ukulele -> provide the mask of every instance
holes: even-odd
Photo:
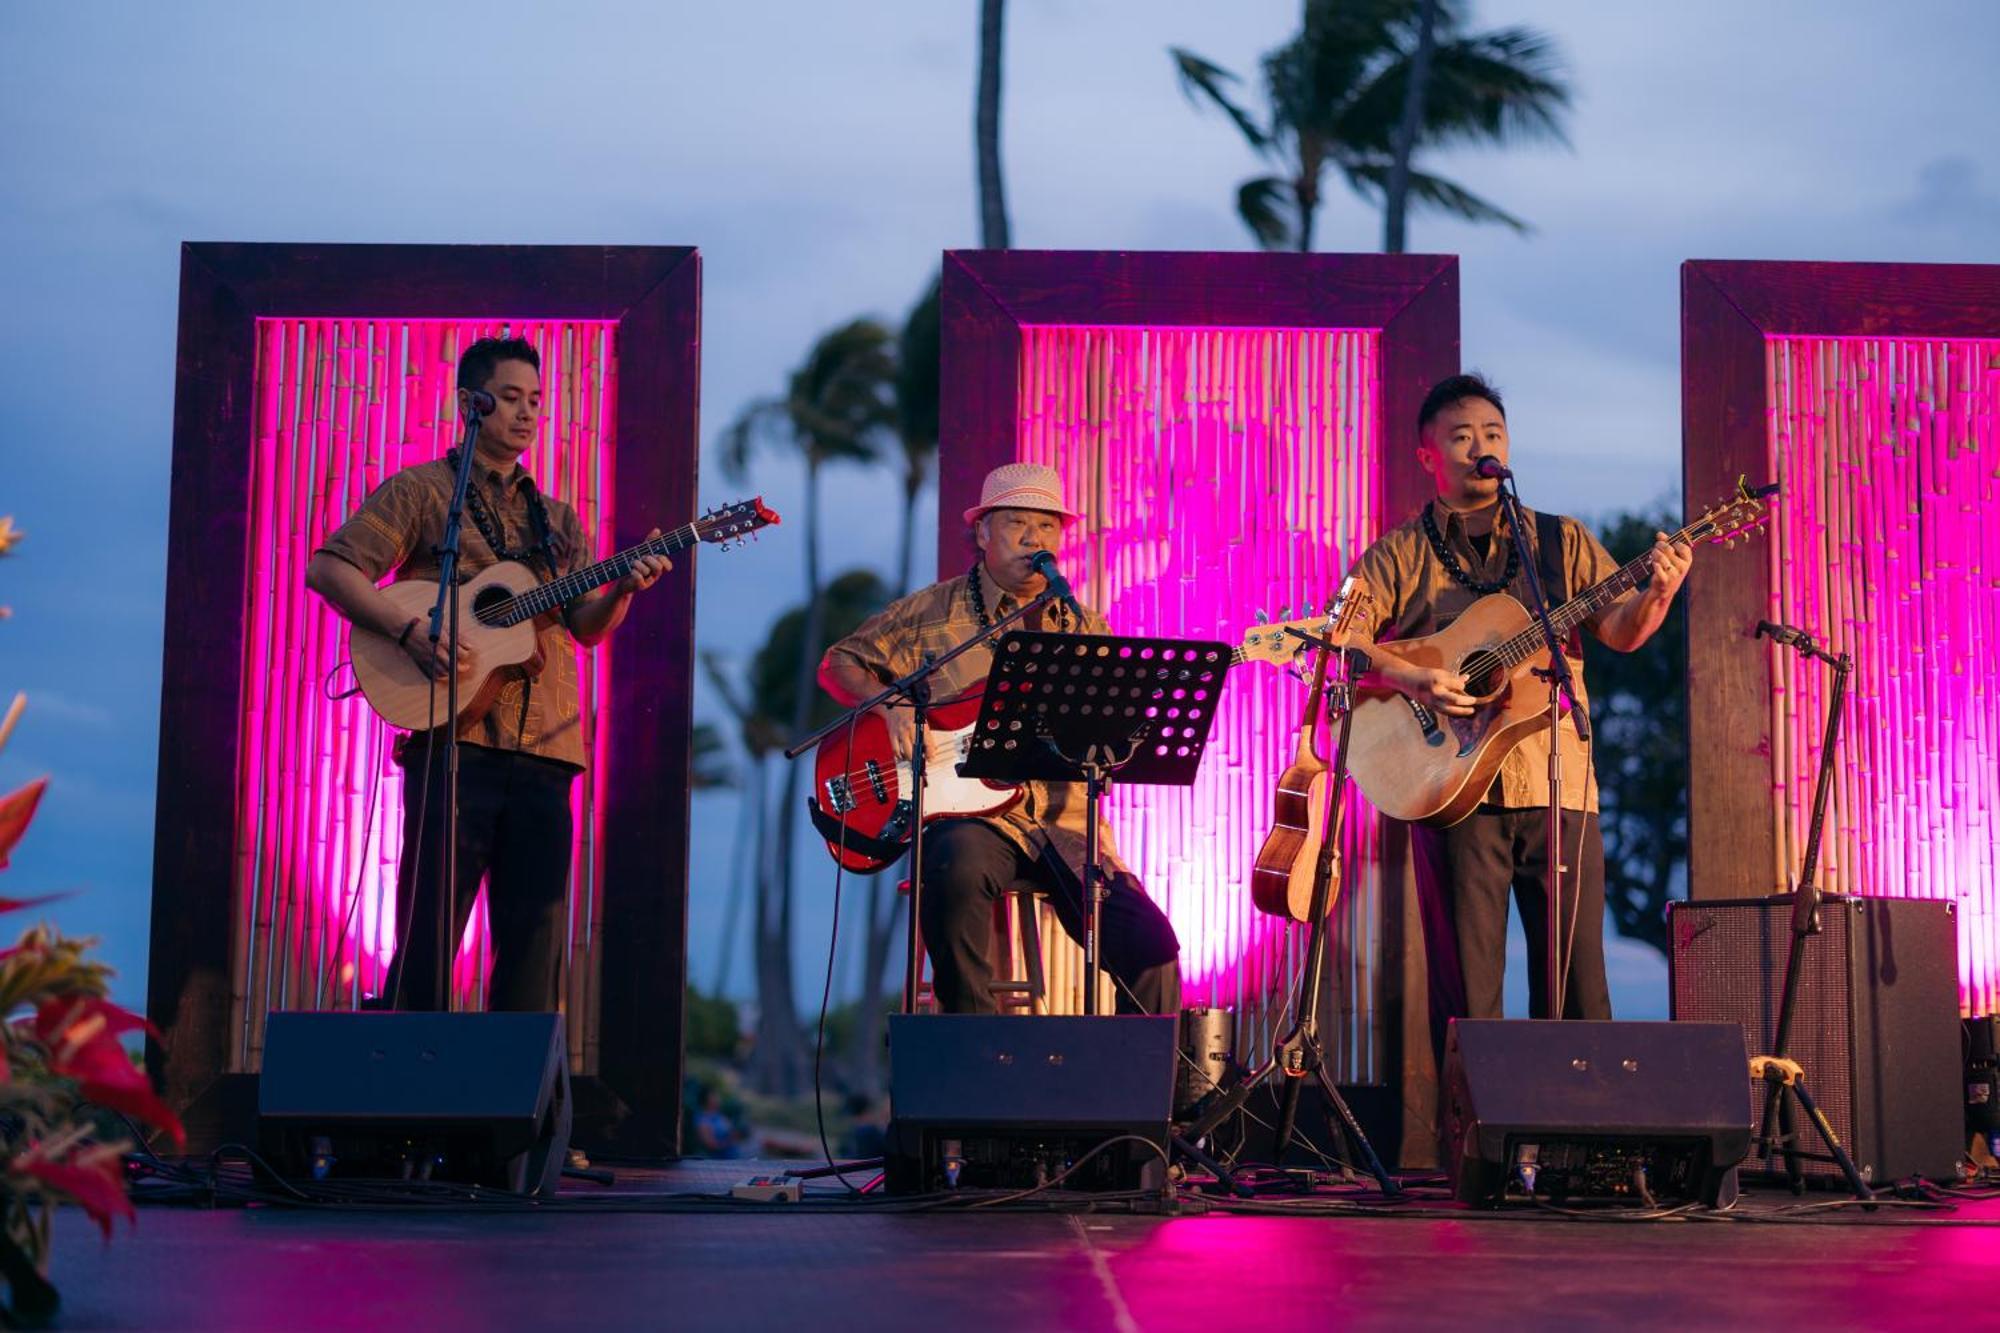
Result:
[[[1333,654],[1322,649],[1315,665],[1292,762],[1279,779],[1274,805],[1273,825],[1258,852],[1251,879],[1253,905],[1261,912],[1308,924],[1315,880],[1325,843],[1329,762],[1318,752],[1317,737],[1325,700],[1329,662]],[[1338,645],[1345,639],[1359,610],[1372,602],[1372,597],[1352,575],[1344,582],[1322,637]],[[1326,899],[1329,905],[1336,899],[1331,882]]]

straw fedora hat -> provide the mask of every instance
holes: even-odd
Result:
[[[1043,465],[1027,463],[1011,463],[993,469],[985,478],[979,503],[963,512],[964,521],[970,525],[992,509],[1013,508],[1057,513],[1067,522],[1080,517],[1063,503],[1061,480],[1055,470]]]

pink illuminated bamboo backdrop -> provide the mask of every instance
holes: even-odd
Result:
[[[1023,326],[1017,456],[1054,466],[1063,475],[1071,506],[1085,516],[1069,535],[1065,556],[1075,582],[1117,631],[1240,642],[1259,609],[1319,607],[1336,592],[1342,574],[1382,525],[1378,334],[1370,330],[1218,329],[1170,327]],[[1251,906],[1249,874],[1270,821],[1277,780],[1291,758],[1306,687],[1274,667],[1252,663],[1231,672],[1198,783],[1191,788],[1115,787],[1107,803],[1117,845],[1173,921],[1180,938],[1188,1004],[1231,1005],[1254,1026],[1269,1026],[1292,977],[1302,941]],[[1367,1069],[1375,1044],[1372,1021],[1381,906],[1378,820],[1356,793],[1348,802],[1345,876],[1333,968],[1345,1075]]]
[[[390,757],[394,734],[357,695],[327,697],[351,687],[345,623],[303,585],[309,554],[384,478],[403,467],[437,458],[457,442],[455,364],[461,347],[483,335],[519,335],[542,355],[545,413],[538,442],[522,459],[545,492],[571,502],[600,547],[610,530],[614,361],[612,323],[269,318],[258,320],[243,711],[232,944],[236,1068],[255,1069],[260,1061],[264,1013],[273,1008],[341,1008],[382,990],[396,935],[395,882],[402,837],[403,771]],[[581,718],[592,774],[575,787],[576,833],[570,891],[569,1044],[579,1068],[590,1068],[585,1018],[595,1002],[598,919],[597,830],[608,662],[602,651],[579,655]],[[490,962],[482,892],[455,968],[456,1005],[475,1006]]]
[[[2000,832],[2000,521],[2000,341],[1776,336],[1767,339],[1770,462],[1783,487],[1773,526],[1770,616],[1806,629],[1855,660],[1822,853],[1822,886],[1831,891],[1952,900],[1958,904],[1962,1005],[1983,1014],[2000,1005],[2000,883],[1995,844]],[[1831,673],[1786,651],[1773,651],[1772,749],[1778,863],[1774,881],[1790,887],[1803,856]]]

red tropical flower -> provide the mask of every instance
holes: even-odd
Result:
[[[5,868],[12,850],[24,834],[47,784],[47,778],[34,781],[0,799],[0,868]]]
[[[158,1034],[146,1020],[98,996],[72,995],[53,997],[39,1005],[31,1025],[36,1036],[49,1051],[51,1072],[75,1079],[85,1100],[125,1113],[141,1123],[167,1130],[177,1143],[185,1144],[184,1130],[176,1115],[154,1092],[143,1071],[134,1065],[118,1037],[129,1030]]]
[[[12,1161],[11,1170],[27,1175],[75,1200],[99,1226],[107,1241],[111,1236],[114,1219],[121,1217],[136,1223],[136,1212],[125,1191],[120,1156],[115,1147],[101,1144],[70,1153],[66,1160],[49,1157],[40,1143],[32,1143]]]

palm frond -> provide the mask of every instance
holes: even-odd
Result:
[[[1524,235],[1533,230],[1529,224],[1454,182],[1412,169],[1409,175],[1409,197],[1412,203],[1471,222],[1498,223]],[[1386,188],[1391,165],[1385,160],[1368,159],[1340,163],[1352,187],[1367,197],[1380,198]]]
[[[1235,103],[1224,90],[1224,85],[1239,83],[1238,77],[1217,65],[1183,48],[1174,47],[1168,52],[1175,63],[1183,92],[1193,103],[1198,93],[1206,97],[1229,116],[1249,144],[1259,152],[1269,151],[1272,145],[1271,135],[1255,122],[1249,114]]]
[[[1296,192],[1294,182],[1278,177],[1260,177],[1245,182],[1238,188],[1237,212],[1265,250],[1285,250],[1295,247],[1298,230]]]
[[[738,484],[746,479],[752,457],[758,450],[761,441],[768,438],[773,427],[786,420],[785,403],[780,399],[762,399],[749,404],[721,431],[717,445],[720,465],[726,477]]]
[[[906,319],[898,338],[896,353],[896,392],[897,432],[905,460],[907,486],[920,487],[938,447],[941,404],[941,292],[939,280],[934,279]]]

